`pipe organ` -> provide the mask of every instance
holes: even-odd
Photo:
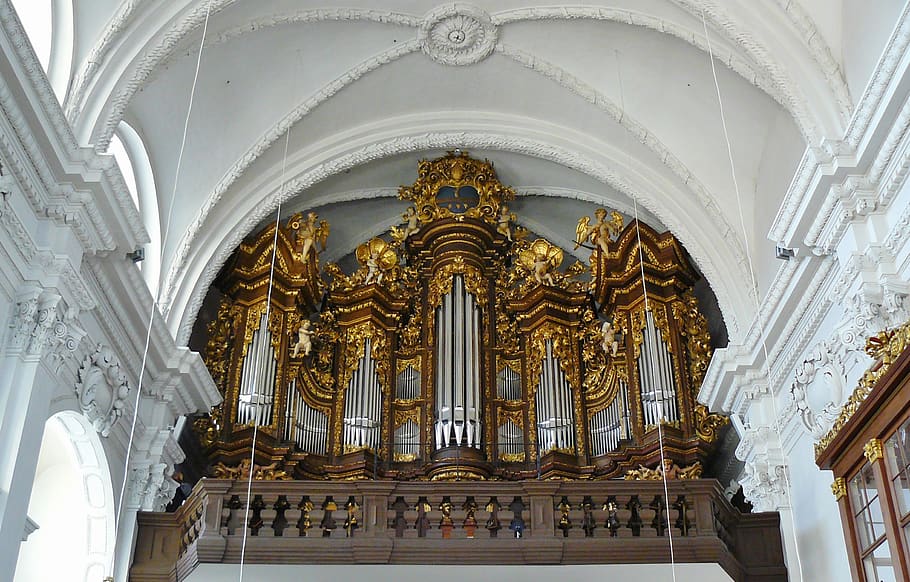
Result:
[[[359,245],[354,254],[359,266],[352,274],[333,264],[320,264],[318,242],[324,247],[329,226],[313,213],[295,215],[283,224],[266,228],[241,244],[214,284],[221,299],[217,315],[207,328],[206,360],[225,402],[194,423],[215,475],[230,471],[251,454],[250,430],[258,427],[254,464],[281,468],[267,473],[295,478],[451,479],[608,478],[625,475],[640,465],[655,466],[660,458],[657,426],[663,427],[665,454],[682,467],[705,461],[726,421],[694,401],[712,351],[707,324],[693,290],[700,277],[676,238],[601,209],[578,222],[577,243],[590,244],[588,261],[563,265],[565,250],[519,227],[506,205],[516,194],[498,181],[492,164],[455,151],[439,159],[420,161],[416,183],[400,188],[399,197],[408,203],[402,225]],[[269,270],[273,240],[277,240],[274,277]]]

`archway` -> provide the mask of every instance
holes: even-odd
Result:
[[[49,418],[46,423],[27,515],[39,526],[21,545],[14,582],[37,580],[101,580],[109,563],[114,543],[114,501],[108,464],[97,433],[82,416],[74,412],[64,411]]]

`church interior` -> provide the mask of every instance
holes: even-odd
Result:
[[[10,581],[201,582],[220,580],[461,580],[466,577],[577,581],[616,576],[641,580],[910,582],[910,107],[910,4],[897,0],[631,0],[570,4],[530,0],[319,2],[311,0],[0,0],[0,562]]]

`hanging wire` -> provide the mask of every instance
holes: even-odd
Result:
[[[662,477],[666,515],[671,571],[673,582],[677,582],[677,577],[672,526],[670,522],[670,511],[664,441],[662,426],[666,419],[666,413],[665,406],[660,406],[660,417],[657,424],[658,432],[658,440],[660,455],[660,469]],[[633,195],[632,198],[636,232],[645,312],[645,325],[647,325],[647,315],[650,311],[644,265],[644,260],[637,200]],[[625,115],[624,93],[619,54],[619,50],[614,50],[620,97],[621,122]],[[625,149],[627,156],[627,167],[631,167],[631,154],[627,141]],[[641,377],[639,372],[639,383]]]
[[[110,573],[105,579],[113,582],[116,557],[116,542],[123,511],[124,498],[129,477],[129,465],[134,441],[143,384],[150,347],[150,340],[155,314],[159,311],[160,299],[159,289],[152,291],[153,300],[149,314],[145,340],[137,384],[135,401],[125,457],[123,475],[114,522],[114,534],[115,546],[111,556]],[[211,9],[211,1],[207,2],[201,40],[193,77],[187,112],[185,118],[174,178],[173,186],[161,241],[167,241],[171,225],[179,178],[187,140],[189,124],[193,108]],[[165,245],[161,244],[159,269],[163,270]]]
[[[759,297],[759,291],[752,253],[745,221],[741,194],[737,178],[731,142],[727,125],[723,99],[719,85],[712,46],[708,32],[705,13],[702,9],[702,21],[719,109],[719,113],[730,166],[730,170],[736,198],[745,251],[749,268],[751,289],[750,293],[755,301],[756,319],[764,361],[762,366],[770,391],[771,387],[769,356]],[[777,403],[772,390],[770,400],[774,418],[773,425],[784,464],[783,479],[789,509],[789,519],[792,530],[795,556],[801,580],[804,579],[795,520],[789,472],[789,460],[783,446],[783,439],[778,421],[779,415]]]
[[[281,170],[278,201],[275,220],[267,295],[264,322],[267,334],[272,335],[269,328],[270,322],[271,302],[277,253],[277,247],[282,205],[286,184],[286,168],[291,130],[291,126],[289,126],[286,133]],[[250,458],[250,465],[247,485],[245,513],[244,515],[239,572],[239,582],[243,581],[248,531],[248,524],[251,501],[251,490],[255,472],[255,456],[261,407],[257,405],[256,411],[254,415],[253,430]],[[298,50],[297,64],[301,55]],[[295,72],[295,94],[297,75]],[[315,245],[312,251],[315,252]]]

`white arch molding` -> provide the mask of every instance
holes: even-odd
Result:
[[[750,321],[754,313],[754,302],[748,290],[736,282],[748,279],[748,270],[739,235],[703,212],[704,208],[690,189],[668,177],[649,172],[612,146],[585,136],[553,133],[553,128],[529,126],[527,118],[517,125],[493,124],[488,120],[479,129],[461,121],[456,124],[409,115],[408,124],[399,118],[390,126],[370,125],[353,134],[338,135],[331,143],[314,144],[313,148],[298,152],[287,164],[287,185],[281,189],[279,168],[258,168],[256,178],[214,207],[205,228],[198,229],[191,248],[178,249],[176,261],[183,259],[181,269],[170,273],[163,295],[168,322],[181,344],[188,341],[196,315],[208,288],[218,271],[242,239],[276,208],[280,190],[285,201],[327,178],[368,162],[404,153],[456,148],[519,153],[555,162],[585,174],[635,199],[681,240],[716,293],[731,338],[738,337],[741,322]],[[716,245],[717,240],[730,241],[725,245]]]
[[[812,42],[802,36],[796,36],[802,50],[783,61],[767,46],[785,46],[794,26],[805,36],[815,29],[795,21],[798,15],[778,6],[763,14],[769,24],[758,37],[743,24],[754,21],[754,16],[738,6],[724,6],[736,16],[728,14],[709,1],[672,0],[700,24],[703,11],[715,34],[743,54],[736,56],[731,52],[718,55],[726,66],[783,105],[794,119],[807,141],[815,143],[828,133],[836,134],[843,129],[852,106],[841,71],[830,56],[830,50],[817,34],[810,37]],[[184,48],[185,41],[202,27],[206,12],[206,3],[199,0],[167,3],[148,14],[139,14],[138,3],[125,2],[109,25],[108,29],[74,79],[74,89],[66,103],[66,112],[80,140],[104,149],[133,97],[175,53]],[[492,20],[502,26],[522,20],[592,19],[621,22],[650,29],[673,36],[702,51],[706,49],[701,26],[690,29],[655,15],[591,6],[550,10],[538,8],[518,9],[491,13]],[[239,28],[224,31],[212,30],[206,43],[226,42],[237,36],[288,23],[332,20],[369,21],[415,27],[415,37],[422,20],[410,14],[379,10],[337,9],[313,9],[294,12],[278,13]],[[236,0],[210,0],[213,16]],[[187,56],[198,50],[198,45],[188,48]],[[807,95],[812,97],[815,107],[809,107]],[[130,43],[122,37],[133,37]]]
[[[51,416],[46,423],[27,515],[40,527],[21,545],[14,582],[32,582],[38,580],[72,580],[98,582],[102,580],[109,565],[114,547],[114,499],[108,463],[97,433],[83,416],[73,411],[64,411]]]

